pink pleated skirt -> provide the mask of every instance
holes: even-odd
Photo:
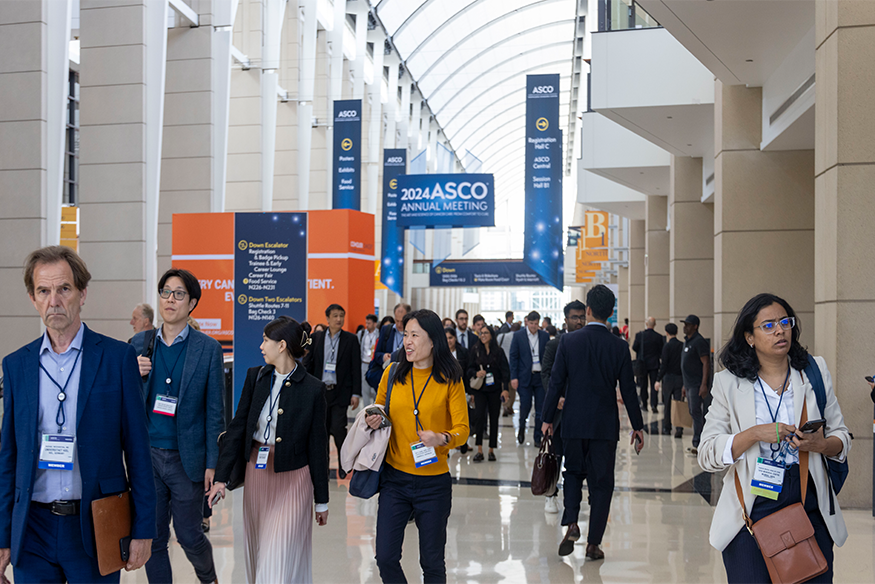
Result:
[[[274,472],[274,447],[270,445],[270,453],[266,469],[255,469],[259,444],[253,443],[245,477],[243,507],[243,515],[245,534],[245,563],[247,582],[251,584],[285,584],[312,583],[312,527],[314,522],[313,509],[313,488],[309,467],[278,473]]]

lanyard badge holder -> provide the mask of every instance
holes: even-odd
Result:
[[[263,437],[264,446],[259,447],[256,463],[256,469],[260,470],[267,467],[270,450],[270,448],[267,444],[270,437],[271,423],[273,419],[273,409],[277,406],[280,396],[282,387],[289,387],[291,384],[289,380],[294,370],[285,378],[280,390],[278,391],[275,400],[272,396],[272,389],[269,398],[269,410],[266,418],[267,424]],[[270,383],[273,388],[273,376]]]
[[[56,418],[56,422],[58,429],[57,434],[43,434],[38,463],[38,468],[46,470],[73,470],[74,466],[75,436],[62,434],[66,421],[65,402],[67,398],[66,390],[72,377],[82,352],[81,348],[77,354],[66,381],[62,387],[49,373],[40,362],[39,366],[48,378],[58,389],[57,399],[59,403]]]
[[[784,395],[789,389],[787,385],[790,373],[789,369],[783,385],[786,389],[781,394],[776,410],[773,414],[760,380],[760,387],[769,409],[770,416],[775,424],[775,429],[778,440],[777,444],[769,444],[772,452],[772,459],[766,459],[762,457],[757,458],[754,474],[751,484],[751,490],[752,494],[773,500],[777,500],[781,492],[785,473],[787,466],[787,458],[795,455],[798,450],[788,439],[781,442],[777,418]]]
[[[329,335],[330,352],[325,361],[324,368],[324,372],[336,373],[336,368],[337,346],[339,343],[339,339],[340,337],[338,333],[338,336],[336,340],[332,340]]]
[[[157,396],[153,405],[153,413],[164,415],[170,417],[174,417],[178,406],[178,397],[169,394],[172,390],[172,373],[176,368],[185,349],[181,350],[174,363],[172,368],[168,368],[159,346],[159,350],[156,355],[159,357],[165,373],[165,379],[166,393],[161,393],[156,389]]]
[[[438,459],[435,449],[426,445],[420,440],[410,445],[416,469],[431,464],[436,463]],[[424,430],[418,416],[419,412],[419,405],[423,395],[432,377],[430,374],[418,398],[416,396],[413,378],[411,373],[411,386],[413,394],[414,406],[414,413],[417,431]]]

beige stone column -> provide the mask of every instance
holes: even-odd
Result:
[[[715,329],[711,345],[716,351],[723,345],[742,306],[752,297],[761,292],[772,292],[786,299],[799,315],[803,343],[811,345],[814,340],[814,152],[809,150],[774,152],[760,152],[762,109],[762,89],[742,86],[726,86],[717,80],[715,90],[715,117],[714,296]]]
[[[670,319],[682,328],[679,322],[691,313],[700,317],[700,332],[706,338],[712,338],[714,329],[714,205],[701,203],[702,189],[702,159],[672,156],[670,175],[670,192],[668,200],[670,208],[670,250],[669,254],[670,274]]]
[[[619,327],[622,328],[624,324],[624,319],[629,318],[629,268],[626,266],[618,266],[617,271],[618,271],[617,280],[618,288],[617,309],[617,322]],[[587,286],[587,291],[590,289]]]
[[[129,321],[132,308],[145,297],[146,271],[146,38],[146,6],[144,2],[111,2],[82,0],[80,8],[81,60],[80,154],[81,200],[80,252],[93,276],[83,314],[90,327],[102,333],[125,339],[131,336]]]
[[[669,317],[669,243],[670,235],[667,229],[667,210],[668,199],[664,196],[646,196],[645,281],[645,316],[653,316],[657,322],[657,331],[662,332],[663,328]]]
[[[871,422],[872,408],[868,387],[862,378],[875,372],[872,356],[875,337],[875,287],[873,287],[871,241],[875,202],[871,187],[875,182],[875,144],[872,140],[875,121],[871,113],[875,81],[868,73],[875,55],[875,2],[817,1],[816,8],[816,172],[815,269],[815,309],[818,335],[812,343],[814,353],[824,356],[832,374],[833,385],[847,425],[855,437],[849,461],[852,470],[839,498],[843,507],[872,508],[873,438]]]
[[[41,331],[39,318],[26,294],[22,277],[22,267],[27,254],[45,244],[47,225],[47,106],[45,96],[47,89],[45,48],[46,22],[45,10],[40,2],[21,1],[17,2],[0,2],[0,46],[5,56],[0,62],[0,143],[0,264],[0,293],[4,300],[0,313],[0,359],[27,342],[37,338]]]
[[[644,329],[645,309],[646,305],[645,282],[646,221],[642,220],[629,220],[629,227],[630,231],[629,238],[629,273],[628,316],[630,323],[629,338],[631,342],[637,332]]]

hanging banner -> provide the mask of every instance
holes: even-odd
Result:
[[[341,100],[334,101],[333,150],[333,209],[344,209],[361,210],[361,100]]]
[[[420,175],[406,174],[398,177],[398,225],[403,227],[414,226],[425,226],[429,227],[442,226],[466,227],[475,226],[494,226],[494,180],[492,174],[432,174]]]
[[[575,283],[581,283],[591,282],[602,268],[604,263],[609,262],[609,213],[600,211],[585,211],[585,225],[580,228],[580,236],[576,251],[576,266]]]
[[[236,213],[234,229],[234,287],[235,297],[234,320],[234,411],[239,400],[248,368],[263,364],[264,360],[260,350],[264,326],[282,314],[301,322],[307,319],[307,213]]]
[[[384,149],[383,185],[383,215],[382,219],[381,272],[381,282],[390,290],[403,297],[404,273],[404,228],[399,226],[398,219],[399,197],[399,177],[406,173],[406,149]]]
[[[561,132],[559,128],[559,74],[527,75],[526,104],[525,212],[525,231],[524,254],[525,262],[550,285],[561,290],[563,283],[562,162]]]
[[[469,287],[492,286],[547,286],[545,282],[522,261],[511,261],[489,260],[480,262],[458,261],[445,261],[430,271],[430,287]]]

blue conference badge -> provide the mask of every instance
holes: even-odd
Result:
[[[434,227],[438,226],[471,227],[494,226],[494,179],[492,174],[418,174],[398,176],[398,187],[400,195],[398,202],[398,225],[403,227],[418,226]]]
[[[341,100],[334,102],[334,117],[332,201],[332,209],[344,209],[361,210],[361,135],[362,129],[361,100]]]
[[[562,134],[559,128],[559,74],[527,75],[525,182],[525,228],[524,261],[551,286],[561,290],[563,286],[564,257],[562,245],[563,235],[562,210]]]
[[[234,289],[236,294],[234,313],[234,366],[233,370],[234,412],[238,403],[248,368],[263,365],[264,361],[260,351],[264,326],[282,314],[301,322],[306,321],[307,275],[307,213],[235,213]]]
[[[398,225],[398,206],[399,194],[398,177],[406,173],[406,149],[384,149],[383,179],[383,204],[382,227],[381,260],[381,282],[394,293],[403,296],[404,280],[404,228]]]

